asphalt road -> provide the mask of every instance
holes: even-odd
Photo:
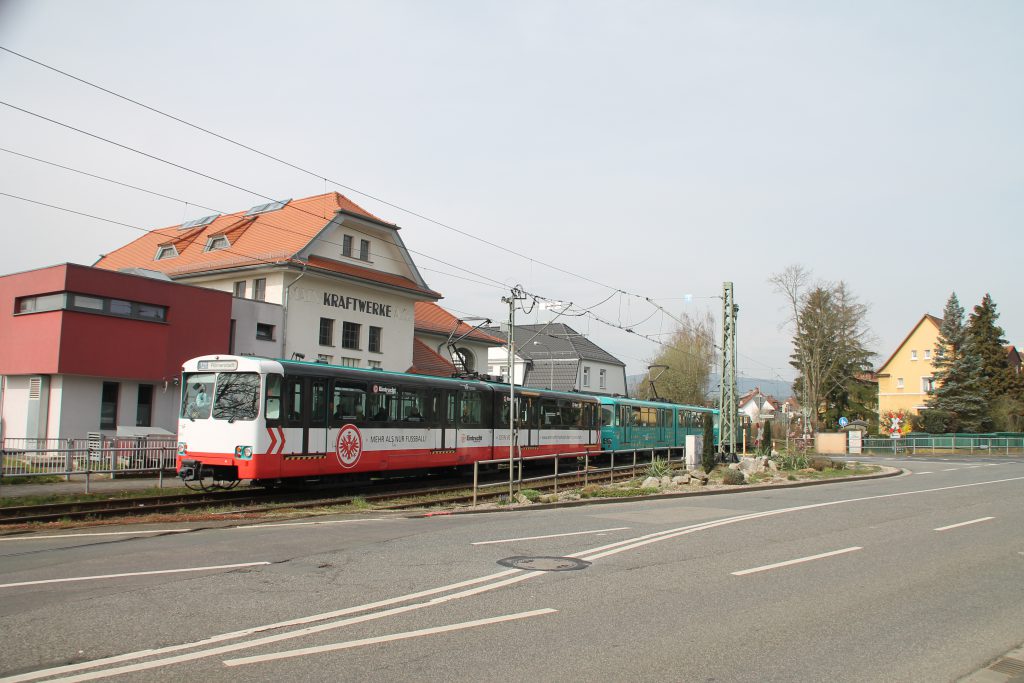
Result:
[[[1018,458],[919,458],[885,462],[913,473],[888,479],[685,499],[665,499],[547,510],[411,518],[373,514],[240,527],[233,524],[97,528],[0,539],[1,680],[247,681],[475,681],[491,678],[636,681],[955,681],[1024,641],[1024,461]],[[582,568],[532,572],[498,564],[511,557],[584,559]],[[571,565],[570,560],[534,560],[532,566]]]

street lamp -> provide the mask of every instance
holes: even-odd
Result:
[[[549,384],[547,388],[550,390],[553,390],[553,360],[551,351],[547,345],[533,340],[532,344],[544,347],[549,357]]]

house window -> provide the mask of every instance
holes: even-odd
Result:
[[[210,237],[205,248],[206,252],[226,249],[231,246],[226,236],[221,235],[219,236]]]
[[[258,278],[253,280],[253,299],[259,301],[265,301],[266,278]]]
[[[326,354],[317,354],[317,362],[329,364],[333,363],[333,356]]]
[[[918,360],[917,351],[918,350],[911,350],[911,360],[914,361]]]
[[[359,259],[365,261],[369,261],[369,252],[370,244],[368,240],[360,240],[360,248]]]
[[[20,314],[23,313],[33,313],[59,310],[65,308],[65,294],[54,294],[19,298],[16,302],[16,312]]]
[[[382,362],[377,360],[368,360],[367,363],[368,367],[372,369],[382,369]]]
[[[599,369],[599,386],[602,390],[607,388],[607,369]]]
[[[353,239],[351,235],[343,235],[342,256],[351,257],[352,255],[352,247]]]
[[[246,281],[238,281],[234,283],[233,291],[233,295],[238,298],[246,298]]]
[[[382,333],[382,327],[369,326],[369,334],[368,349],[370,352],[379,353],[381,352]]]
[[[353,367],[359,367],[361,361],[357,358],[351,357],[340,357],[340,364],[344,366]]]
[[[901,378],[897,378],[897,388],[899,389],[903,389],[904,387],[904,378],[900,377]]]
[[[921,377],[921,389],[923,393],[931,393],[934,389],[934,377]]]
[[[333,346],[333,338],[334,320],[327,318],[320,318],[319,329],[319,344],[322,346]]]
[[[257,323],[256,328],[256,339],[266,341],[274,341],[274,325],[263,323]]]
[[[111,430],[116,429],[119,388],[118,382],[103,382],[102,387],[101,403],[100,426],[100,430]]]
[[[152,411],[153,385],[143,384],[138,385],[136,426],[147,427],[151,427]]]
[[[927,361],[931,359],[931,350],[925,350],[924,353],[924,357]]]
[[[590,380],[591,368],[588,366],[584,366],[582,373],[582,387],[590,387]]]
[[[343,322],[342,339],[342,347],[348,349],[359,349],[360,331],[361,326],[357,323]]]
[[[175,246],[170,245],[168,246],[160,246],[154,260],[160,260],[172,258],[179,256]]]

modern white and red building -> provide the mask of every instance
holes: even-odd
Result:
[[[229,351],[232,298],[228,293],[174,283],[166,279],[107,271],[74,264],[64,264],[0,277],[0,430],[4,438],[83,438],[88,432],[145,434],[175,431],[179,401],[178,383],[183,361],[195,356]]]

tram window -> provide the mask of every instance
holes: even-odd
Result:
[[[496,403],[496,413],[494,417],[496,428],[503,428],[507,429],[509,427],[510,399],[508,395],[503,395],[498,403]]]
[[[554,399],[541,399],[540,403],[541,421],[541,427],[556,427],[561,426],[562,421],[562,417],[558,401]]]
[[[559,400],[559,405],[561,416],[561,424],[565,427],[577,427],[581,426],[581,406],[579,402]]]
[[[457,420],[458,413],[457,408],[457,395],[454,391],[447,394],[446,415],[447,423],[450,425],[455,425]]]
[[[260,376],[256,373],[219,373],[216,390],[216,398],[213,409],[213,419],[227,420],[231,422],[238,420],[254,420],[258,414],[259,404]]]
[[[659,427],[667,427],[671,426],[671,414],[669,410],[665,409],[659,409],[658,412],[659,413],[658,418]]]
[[[639,407],[631,407],[631,411],[630,422],[631,425],[642,425],[642,409]]]
[[[302,401],[303,395],[303,384],[301,379],[297,379],[288,381],[287,399],[288,403],[287,408],[288,421],[292,423],[301,423],[303,414],[303,405]]]
[[[393,387],[388,387],[380,385],[374,387],[375,393],[368,394],[368,413],[370,421],[377,422],[385,422],[397,420],[398,412],[397,390]]]
[[[333,386],[333,391],[331,403],[332,409],[331,413],[333,421],[350,421],[361,422],[365,420],[366,394],[366,387],[362,384],[336,381]]]
[[[321,426],[325,425],[327,416],[327,397],[326,380],[322,379],[317,379],[312,381],[311,390],[311,396],[312,400],[310,424],[317,426]]]
[[[180,417],[188,419],[207,419],[210,415],[216,375],[212,373],[189,373],[183,377],[183,392]]]
[[[482,397],[479,392],[460,392],[460,425],[465,426],[482,426]]]
[[[267,376],[266,387],[266,395],[265,412],[267,420],[276,420],[280,419],[281,413],[281,389],[282,379],[281,375],[272,374]]]
[[[425,418],[424,414],[426,402],[426,392],[423,390],[402,390],[400,397],[400,413],[402,421],[419,422],[423,422]]]
[[[602,420],[601,426],[615,426],[615,410],[610,406],[604,406],[601,408]]]

